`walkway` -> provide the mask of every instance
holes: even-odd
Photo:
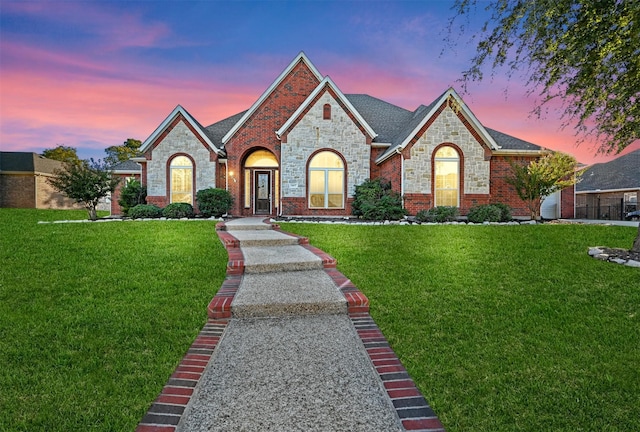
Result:
[[[227,278],[209,306],[209,321],[136,430],[140,432],[263,431],[444,431],[443,427],[397,358],[368,312],[368,300],[347,278],[335,269],[336,262],[332,257],[308,244],[307,239],[284,233],[257,218],[235,219],[217,226],[218,234],[229,254]]]

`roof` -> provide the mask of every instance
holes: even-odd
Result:
[[[484,127],[487,131],[494,139],[501,149],[506,150],[526,150],[537,151],[541,150],[541,147],[537,145],[509,135],[487,127]]]
[[[226,118],[215,123],[205,128],[206,129],[214,144],[220,148],[222,147],[222,139],[240,119],[244,116],[247,111],[244,111],[227,118]]]
[[[112,167],[112,171],[117,173],[121,172],[126,173],[137,173],[141,172],[141,165],[133,160],[125,160],[127,161],[122,161],[116,164]]]
[[[613,190],[628,189],[640,189],[640,150],[636,150],[625,155],[619,157],[609,162],[595,164],[588,168],[582,175],[582,179],[576,186],[576,192]]]
[[[55,170],[62,169],[63,167],[63,163],[56,160],[46,158],[40,154],[29,152],[0,152],[0,171],[13,172],[19,172],[40,173],[53,174]]]

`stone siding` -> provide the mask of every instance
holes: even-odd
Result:
[[[287,142],[282,144],[281,153],[282,185],[282,194],[283,198],[294,197],[306,197],[307,189],[306,183],[308,162],[313,153],[323,149],[331,149],[341,154],[346,163],[345,170],[347,185],[347,197],[353,196],[356,185],[360,184],[369,178],[370,172],[370,147],[367,143],[367,138],[353,121],[348,114],[333,97],[329,92],[325,92],[290,131],[287,136]],[[323,120],[323,108],[325,104],[331,105],[331,119]]]
[[[175,126],[159,144],[153,149],[152,158],[146,162],[148,163],[146,183],[148,196],[166,197],[168,193],[168,160],[177,154],[187,154],[194,160],[195,180],[195,191],[216,186],[216,161],[211,161],[210,150],[204,146],[183,121],[179,121]]]
[[[432,160],[434,149],[444,143],[453,143],[462,151],[461,163],[462,161],[461,172],[463,176],[463,194],[490,194],[490,162],[485,159],[485,150],[462,122],[451,108],[447,106],[409,150],[409,157],[404,162],[404,192],[411,194],[430,194],[432,190]]]

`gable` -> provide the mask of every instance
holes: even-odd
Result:
[[[158,127],[141,145],[140,152],[150,158],[152,150],[159,145],[171,132],[178,124],[183,124],[186,128],[190,130],[193,135],[207,150],[217,155],[221,153],[212,140],[208,131],[187,112],[182,106],[178,105],[165,119]]]
[[[308,59],[305,54],[301,52],[280,75],[240,119],[225,135],[222,139],[222,146],[225,147],[235,136],[240,135],[253,128],[257,128],[275,131],[279,129],[313,91],[323,79],[315,67]]]
[[[276,133],[283,143],[287,141],[287,134],[291,130],[300,122],[303,117],[307,115],[312,108],[317,107],[318,102],[324,98],[323,106],[326,104],[330,106],[338,108],[353,122],[363,135],[367,137],[367,143],[370,143],[377,135],[376,133],[329,77],[326,77],[309,96],[298,108],[295,112]],[[328,94],[330,99],[325,98]],[[326,124],[325,121],[320,124]]]

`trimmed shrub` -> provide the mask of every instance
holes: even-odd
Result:
[[[379,178],[374,180],[366,180],[363,184],[355,186],[355,191],[354,200],[352,204],[352,214],[357,217],[369,220],[399,220],[407,214],[406,210],[402,206],[402,199],[400,194],[392,190],[391,186],[391,182]]]
[[[162,217],[162,209],[154,205],[140,204],[135,206],[129,210],[129,217],[134,219],[145,218],[158,218]]]
[[[501,222],[508,222],[512,220],[511,207],[505,204],[501,203],[492,203],[491,205],[498,207],[501,211],[500,223]]]
[[[194,210],[192,205],[188,203],[183,203],[175,202],[177,203],[172,203],[163,209],[162,213],[164,217],[172,219],[188,218],[192,218],[194,215]]]
[[[196,194],[196,199],[200,213],[205,217],[220,217],[223,215],[228,213],[233,204],[233,197],[228,190],[217,188],[209,188],[207,189],[199,190]]]
[[[120,197],[118,201],[124,216],[128,216],[129,210],[139,204],[146,204],[147,191],[146,186],[142,185],[140,181],[134,179],[126,183],[122,188],[120,192]]]
[[[416,215],[416,220],[423,222],[436,222],[438,223],[454,221],[456,220],[459,213],[457,207],[447,206],[439,206],[427,210],[423,210],[419,211]]]
[[[478,205],[480,206],[475,206],[470,209],[467,218],[469,222],[477,223],[490,222],[499,222],[501,218],[502,213],[500,208],[496,206],[492,205]]]

